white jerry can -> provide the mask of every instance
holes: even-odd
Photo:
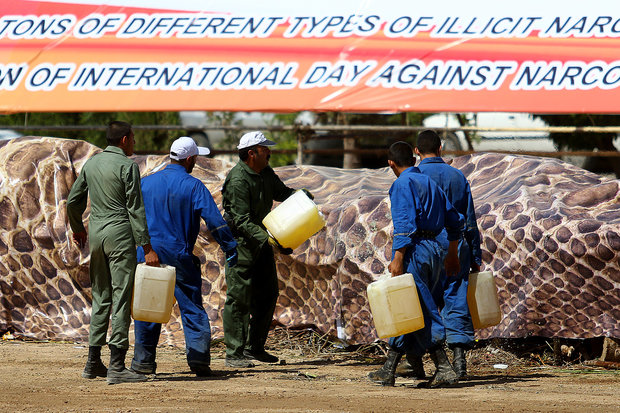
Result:
[[[140,263],[136,268],[132,304],[132,316],[135,320],[160,323],[164,324],[168,322],[171,316],[171,312],[175,301],[174,294],[176,275],[175,267],[164,265],[160,267],[155,267]]]
[[[295,249],[325,226],[325,222],[315,203],[301,190],[298,190],[274,209],[263,219],[262,223],[268,231],[279,243],[282,247]]]
[[[368,300],[378,336],[382,338],[398,336],[424,328],[424,319],[415,282],[412,274],[407,273],[394,277],[387,275],[368,285],[367,290]]]
[[[495,281],[493,274],[489,271],[484,272],[474,273],[469,275],[469,282],[467,294],[467,300],[474,328],[475,329],[481,329],[492,326],[497,325],[501,320],[502,315],[499,303]]]

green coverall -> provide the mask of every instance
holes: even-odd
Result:
[[[258,353],[263,351],[275,308],[278,295],[278,283],[273,251],[268,242],[268,234],[262,223],[263,218],[270,212],[274,200],[283,201],[295,191],[286,186],[269,165],[258,174],[244,162],[240,160],[227,175],[222,191],[223,195],[223,206],[237,242],[238,264],[232,268],[226,267],[227,296],[223,312],[224,338],[227,356],[233,358],[242,358],[244,349]]]
[[[91,207],[89,225],[90,267],[89,271],[92,288],[92,307],[89,340],[89,346],[105,346],[110,314],[112,329],[109,344],[119,348],[129,348],[128,331],[130,324],[131,300],[136,264],[136,245],[141,246],[150,243],[140,185],[140,175],[138,165],[128,158],[120,147],[108,146],[105,150],[89,159],[84,165],[80,174],[72,187],[67,200],[67,213],[72,231],[76,233],[85,232],[82,217],[90,193]]]

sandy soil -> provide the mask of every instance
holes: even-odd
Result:
[[[263,364],[251,369],[237,370],[225,367],[222,344],[214,346],[212,367],[217,375],[209,378],[197,378],[191,374],[185,362],[184,351],[177,348],[162,348],[158,350],[158,373],[145,383],[107,385],[105,379],[88,380],[81,378],[80,374],[86,359],[87,348],[81,343],[47,343],[16,340],[0,340],[0,412],[86,412],[166,412],[170,411],[247,412],[392,412],[408,411],[427,412],[447,411],[480,412],[542,411],[551,412],[620,412],[620,372],[575,365],[561,368],[548,366],[542,363],[526,365],[506,356],[507,369],[497,369],[492,366],[502,361],[502,353],[487,348],[470,361],[471,378],[451,388],[433,389],[416,388],[418,381],[399,378],[395,387],[380,387],[369,382],[365,376],[382,362],[381,358],[357,352],[337,352],[303,355],[304,351],[296,348],[275,349],[275,353],[286,360],[286,364],[270,365]],[[427,374],[433,371],[431,361],[425,360]],[[108,352],[104,350],[104,359],[107,365]]]

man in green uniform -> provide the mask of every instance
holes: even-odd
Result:
[[[82,221],[82,215],[86,208],[88,195],[90,195],[91,207],[88,238],[91,256],[89,273],[92,287],[92,305],[89,335],[89,351],[87,363],[82,374],[84,378],[106,377],[109,384],[128,382],[145,381],[146,377],[125,368],[125,356],[129,347],[128,334],[130,323],[131,298],[136,264],[136,246],[143,246],[146,254],[146,264],[159,267],[158,257],[151,248],[140,185],[140,177],[138,165],[126,157],[132,155],[135,142],[131,126],[127,122],[113,121],[108,125],[106,137],[109,145],[105,150],[89,159],[84,165],[79,176],[73,185],[67,200],[67,213],[75,242],[82,248],[86,244],[87,234]],[[106,344],[106,337],[110,315],[112,331],[108,344],[110,349],[110,364],[107,370],[101,360],[101,347]]]
[[[229,171],[222,189],[225,217],[237,240],[238,262],[233,268],[226,266],[227,296],[223,312],[224,339],[226,346],[226,367],[254,367],[253,360],[270,363],[278,362],[277,357],[266,352],[264,347],[270,327],[278,295],[278,283],[272,246],[278,248],[281,253],[287,255],[292,253],[292,249],[281,247],[268,233],[262,223],[263,218],[270,212],[274,201],[283,201],[295,192],[284,184],[269,165],[270,153],[269,146],[276,145],[273,141],[266,139],[261,132],[255,131],[243,135],[238,146],[240,161]],[[311,193],[305,192],[312,198]]]

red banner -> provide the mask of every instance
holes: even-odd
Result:
[[[620,113],[620,4],[615,0],[603,0],[586,4],[572,0],[537,2],[525,0],[512,4],[482,0],[424,5],[402,0],[325,2],[284,4],[271,0],[253,4],[243,1],[140,0],[125,8],[120,1],[37,1],[13,0],[0,5],[0,112],[44,111],[146,111],[177,110],[283,111],[307,110],[372,112],[389,111],[498,111],[552,113]]]

